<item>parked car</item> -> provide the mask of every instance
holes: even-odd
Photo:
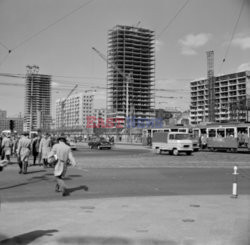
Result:
[[[68,140],[67,144],[70,146],[71,150],[77,150],[76,143],[75,142],[70,140],[69,142]]]
[[[111,143],[106,140],[103,140],[97,139],[95,140],[91,140],[88,144],[88,146],[92,149],[96,148],[99,149],[111,149],[112,147],[111,148]]]

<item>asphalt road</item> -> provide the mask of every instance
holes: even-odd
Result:
[[[65,180],[71,192],[69,199],[132,196],[157,196],[180,195],[202,195],[223,194],[230,195],[232,190],[233,171],[232,167],[226,167],[229,162],[232,166],[237,163],[249,165],[249,154],[216,153],[202,152],[194,153],[193,156],[174,156],[154,154],[147,148],[139,146],[117,146],[110,150],[92,150],[82,144],[74,154],[78,164],[77,168],[70,167]],[[0,196],[2,201],[50,200],[61,200],[62,198],[60,194],[54,192],[55,180],[53,174],[53,169],[44,169],[40,166],[33,166],[29,167],[27,176],[18,174],[18,165],[12,164],[0,172]],[[238,179],[239,182],[238,187],[239,194],[250,194],[250,168],[240,168]]]
[[[25,175],[19,175],[16,168],[13,166],[0,173],[0,193],[1,201],[13,201],[46,200],[78,199],[112,197],[135,196],[158,196],[181,195],[210,195],[214,194],[218,195],[222,194],[231,195],[232,185],[232,173],[231,169],[177,168],[137,168],[87,169],[83,170],[71,168],[69,169],[66,181],[70,191],[70,196],[66,197],[62,197],[59,193],[54,192],[55,183],[52,169],[43,170],[42,168],[37,166],[29,168],[29,174]],[[239,182],[238,186],[239,194],[250,194],[250,169],[245,169],[245,175],[239,175]],[[85,190],[87,185],[88,191]]]

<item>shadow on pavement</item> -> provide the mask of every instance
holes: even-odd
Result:
[[[16,184],[11,186],[5,187],[1,187],[0,190],[10,189],[21,186],[31,184],[27,182],[24,183]]]
[[[10,238],[3,240],[0,243],[3,244],[15,245],[16,244],[21,245],[25,245],[35,240],[40,237],[45,236],[53,236],[53,234],[51,234],[59,231],[57,230],[53,229],[55,230],[37,230],[30,232],[26,233]]]
[[[72,188],[67,188],[67,190],[68,194],[72,193],[76,191],[81,190],[88,191],[89,190],[88,186],[84,185],[81,186]]]
[[[176,245],[178,244],[174,241],[170,240],[164,240],[166,241],[161,240],[151,239],[132,239],[117,237],[95,237],[88,236],[84,237],[68,237],[62,238],[58,240],[59,244],[75,244],[88,245],[92,244],[99,245],[132,245],[136,244],[145,245]]]
[[[46,172],[46,170],[37,170],[35,171],[28,171],[27,174],[31,174],[36,173]]]

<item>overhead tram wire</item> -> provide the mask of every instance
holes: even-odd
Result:
[[[159,38],[170,26],[175,20],[178,16],[188,4],[190,1],[191,0],[186,0],[185,2],[181,7],[176,13],[170,20],[168,23],[163,29],[156,37]]]
[[[8,50],[9,54],[11,51],[5,44],[0,41],[0,45],[7,50]]]
[[[241,17],[244,6],[244,5],[247,0],[242,0],[240,11],[236,20],[235,24],[233,28],[231,37],[229,43],[225,52],[224,58],[223,59],[219,70],[221,74],[223,65],[226,61],[226,59],[230,50],[233,39],[239,23],[239,21]]]
[[[22,41],[11,50],[13,51],[15,50],[32,39],[39,35],[43,32],[44,32],[53,26],[54,26],[66,18],[78,11],[84,7],[88,5],[94,1],[95,0],[91,0],[87,2],[83,4],[82,4],[78,7],[74,9],[67,14],[61,17],[54,22],[43,28],[39,31],[35,33],[29,37],[25,39]]]
[[[39,31],[30,36],[22,41],[14,47],[15,48],[10,49],[5,45],[1,42],[0,41],[0,45],[4,47],[4,48],[8,50],[8,54],[0,61],[0,66],[6,61],[10,54],[21,46],[28,42],[32,39],[36,37],[50,28],[63,20],[73,14],[91,3],[96,0],[89,0],[89,1],[82,4],[78,7],[74,9],[67,14],[61,17],[54,22],[43,28]]]
[[[75,81],[73,80],[63,80],[53,79],[54,75],[49,75],[52,77],[51,82],[51,83],[55,83],[59,85],[52,86],[52,90],[67,90],[73,86],[71,85],[75,85]],[[86,88],[89,88],[93,90],[107,90],[107,87],[96,84],[96,85],[92,82],[79,82],[79,78],[83,78],[86,79],[86,77],[82,76],[78,76],[78,89],[81,89],[86,90]],[[26,75],[25,74],[13,73],[0,73],[0,77],[6,77],[20,79],[25,79]],[[156,93],[163,92],[178,92],[189,93],[189,91],[181,88],[177,89],[170,89],[160,88],[158,89],[153,89],[158,92]],[[22,84],[10,82],[11,83],[4,82],[0,82],[0,85],[9,86],[23,86],[26,84],[22,83]],[[57,75],[56,77],[71,77],[69,76],[61,76]],[[136,83],[135,85],[141,85],[140,83]],[[88,77],[89,80],[92,77]],[[119,86],[123,88],[123,85]],[[161,80],[163,79],[158,79]]]

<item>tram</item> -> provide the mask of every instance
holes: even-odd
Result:
[[[223,150],[231,152],[236,152],[244,149],[250,151],[250,123],[213,123],[206,125],[202,125],[193,128],[194,135],[198,136],[200,140],[201,148],[208,148],[210,151]]]
[[[186,126],[178,125],[160,128],[144,129],[144,135],[152,138],[155,132],[177,132],[188,133],[193,141],[194,145],[193,147],[196,152],[199,148],[203,149],[207,149],[211,151],[221,150],[231,152],[235,152],[239,151],[244,150],[250,151],[250,123],[211,123],[206,125]]]

